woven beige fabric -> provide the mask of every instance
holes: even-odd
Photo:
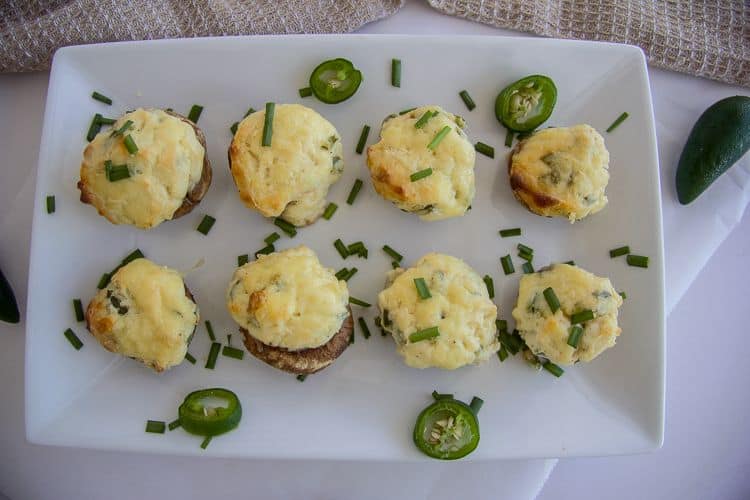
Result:
[[[750,86],[750,0],[427,0],[433,7],[446,14],[462,17],[494,26],[528,32],[550,37],[609,41],[638,45],[644,50],[650,63],[656,66],[730,83]]]
[[[328,33],[350,32],[369,22],[391,15],[401,7],[403,0],[59,0],[0,0],[0,72],[32,71],[48,68],[54,51],[61,46],[113,41],[251,34]]]

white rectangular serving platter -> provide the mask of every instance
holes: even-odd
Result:
[[[486,401],[480,413],[481,443],[468,460],[633,453],[657,449],[663,441],[665,372],[664,295],[661,207],[654,121],[645,59],[638,47],[525,37],[351,36],[272,36],[132,42],[64,48],[54,55],[39,160],[31,255],[26,360],[26,434],[31,443],[208,456],[315,459],[428,460],[412,445],[411,432],[417,413],[430,402],[433,388],[468,401],[475,394]],[[407,265],[431,250],[461,257],[480,274],[494,277],[500,317],[509,320],[522,268],[514,247],[520,242],[535,248],[535,267],[570,259],[595,274],[609,276],[617,289],[628,293],[619,315],[623,331],[616,346],[591,363],[569,367],[560,379],[532,369],[518,357],[450,371],[412,369],[403,364],[390,338],[381,337],[372,324],[377,308],[354,310],[366,318],[374,335],[366,341],[358,330],[355,342],[331,367],[301,383],[246,354],[242,361],[220,356],[215,371],[204,368],[210,344],[202,320],[189,350],[196,358],[158,376],[136,362],[107,353],[74,317],[71,300],[79,296],[85,305],[95,293],[98,279],[137,246],[155,262],[186,271],[202,258],[206,265],[187,273],[186,281],[222,343],[230,332],[239,348],[239,335],[224,306],[225,289],[240,254],[257,251],[276,226],[241,204],[227,167],[226,152],[231,139],[229,128],[251,106],[259,110],[265,102],[302,103],[318,111],[336,126],[344,142],[345,172],[328,197],[340,206],[336,214],[277,242],[277,250],[306,243],[328,268],[359,267],[349,284],[351,295],[375,303],[391,261],[380,249],[386,243],[404,254]],[[77,180],[86,131],[94,112],[113,117],[136,107],[169,107],[186,114],[194,102],[205,106],[198,124],[205,133],[215,176],[209,193],[193,213],[149,231],[112,225],[78,200]],[[576,225],[530,214],[514,200],[507,181],[505,131],[494,118],[494,98],[504,86],[528,74],[547,74],[558,84],[558,103],[546,127],[588,123],[602,132],[611,155],[608,207]],[[378,198],[370,183],[364,156],[354,152],[363,124],[373,127],[368,143],[376,142],[381,121],[387,114],[422,104],[437,104],[466,118],[470,139],[495,146],[496,159],[476,155],[476,197],[471,211],[464,217],[428,224]],[[216,385],[237,392],[245,414],[238,429],[200,450],[200,439],[179,429],[162,435],[144,433],[146,419],[172,421],[183,398],[189,391]],[[364,75],[363,85],[352,99],[334,106],[297,95],[318,62],[335,57],[351,59]],[[341,259],[331,244],[338,236],[347,242],[362,240],[370,250],[368,259]],[[624,258],[610,259],[607,250],[625,244],[651,259],[648,270],[627,266]],[[402,59],[401,89],[390,86],[391,58]],[[194,230],[205,213],[218,220],[207,237]],[[356,178],[366,181],[353,207],[344,202]],[[86,344],[76,352],[62,334],[70,326]],[[505,277],[498,258],[513,254],[517,272]],[[457,94],[467,88],[478,106],[470,113]],[[499,238],[499,228],[523,227],[521,238]],[[631,116],[611,134],[603,131],[624,110]],[[93,89],[110,96],[115,103],[108,107],[90,98]],[[45,213],[45,196],[55,194],[58,208],[52,216]]]

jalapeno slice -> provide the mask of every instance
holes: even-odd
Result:
[[[524,132],[533,130],[547,120],[551,114],[556,103],[557,91],[555,84],[549,77],[542,75],[531,75],[519,80],[502,90],[495,100],[495,113],[498,120],[508,129],[518,132]]]
[[[237,427],[241,419],[242,411],[240,401],[233,392],[222,388],[210,388],[192,392],[186,396],[178,411],[180,424],[188,433],[204,436],[216,436],[227,432]]]
[[[477,447],[480,437],[478,419],[471,407],[460,401],[450,398],[446,398],[438,400],[423,410],[418,417],[413,432],[413,441],[422,452],[431,457],[444,460],[453,460],[461,458],[469,454]]]
[[[362,80],[362,75],[360,71],[355,68],[350,60],[340,58],[325,61],[318,65],[313,71],[310,77],[309,85],[313,92],[316,98],[325,103],[332,104],[341,102],[349,98],[355,94]]]

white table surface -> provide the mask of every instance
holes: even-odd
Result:
[[[512,498],[532,498],[549,472],[553,471],[539,496],[543,500],[565,498],[750,498],[750,435],[745,424],[750,414],[750,397],[745,383],[750,379],[750,366],[745,357],[747,283],[750,276],[750,216],[748,212],[695,280],[668,319],[666,439],[663,449],[650,455],[562,460],[557,463],[544,461],[407,465],[208,460],[32,446],[25,442],[23,423],[23,326],[0,325],[0,492],[13,500],[40,498],[191,498],[215,492],[220,497],[263,490],[263,498],[303,498],[342,498],[503,498],[512,489],[493,482],[493,471],[500,470],[515,476],[518,483],[539,484],[513,493]],[[33,186],[48,73],[0,76],[0,265],[14,286],[23,312],[25,301]],[[407,1],[405,7],[391,18],[366,26],[361,32],[382,33],[507,34],[511,33],[440,15],[419,1]],[[722,97],[736,94],[738,89],[709,81],[652,69],[651,76],[657,117],[670,102],[671,91],[694,96],[696,109],[702,109]]]

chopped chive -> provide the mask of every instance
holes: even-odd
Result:
[[[124,137],[123,142],[130,155],[137,153],[138,151],[138,147],[130,134],[129,134]]]
[[[90,142],[94,139],[101,129],[102,123],[101,124],[102,115],[98,113],[94,115],[91,123],[86,135],[86,139]]]
[[[416,109],[418,109],[415,107],[411,107],[413,108],[410,108],[403,110],[398,113],[399,115],[403,115],[415,110]]]
[[[510,229],[504,229],[499,231],[500,236],[504,238],[509,237],[520,236],[521,234],[521,228],[512,228]]]
[[[201,449],[206,449],[210,443],[212,439],[212,436],[206,436],[200,445]]]
[[[347,282],[358,272],[358,268],[354,267],[352,267],[348,272],[346,276],[344,277],[344,281],[348,281]]]
[[[342,258],[345,259],[349,256],[349,253],[346,246],[342,241],[341,239],[338,239],[334,241],[334,246]]]
[[[352,304],[362,307],[367,308],[371,307],[371,304],[368,303],[354,297],[349,296],[349,303]]]
[[[48,214],[50,214],[54,213],[56,209],[55,197],[54,195],[50,195],[46,197],[46,210]]]
[[[347,198],[346,203],[352,205],[356,198],[363,185],[363,181],[359,179],[356,179]]]
[[[575,266],[575,261],[571,260],[569,261],[564,262],[564,264]]]
[[[400,266],[399,262],[395,261],[392,261],[391,263],[392,269],[396,269],[400,267]]]
[[[125,132],[131,128],[134,122],[131,120],[127,120],[120,128],[112,131],[110,135],[111,137],[123,135]],[[100,121],[101,119],[101,114],[100,116]]]
[[[518,256],[523,259],[529,262],[533,261],[533,254],[525,251],[519,251]]]
[[[169,423],[168,426],[169,431],[172,431],[177,428],[181,426],[181,422],[179,418]]]
[[[483,280],[486,286],[488,293],[490,299],[494,299],[495,295],[494,284],[493,279],[488,275],[483,276]]]
[[[499,260],[501,260],[501,264],[505,275],[507,275],[511,274],[515,272],[515,269],[511,259],[511,255],[506,255]]]
[[[306,380],[307,376],[307,374],[300,374],[296,376],[296,380],[300,382],[304,382]]]
[[[85,318],[81,300],[77,298],[73,300],[73,304],[76,320],[76,321],[80,322],[84,321]]]
[[[481,398],[474,396],[471,401],[469,406],[470,406],[473,411],[475,415],[479,412],[484,403],[484,402]]]
[[[93,99],[101,102],[105,104],[110,105],[113,103],[112,99],[96,91],[94,91],[91,96]]]
[[[470,111],[472,111],[476,106],[475,102],[473,100],[469,94],[467,90],[463,90],[459,92],[459,95],[469,110]]]
[[[274,219],[274,224],[282,230],[286,234],[290,237],[296,237],[297,231],[294,225],[278,217]]]
[[[496,323],[496,327],[498,331],[507,331],[507,321],[508,320],[498,319],[494,322]]]
[[[213,342],[211,346],[208,358],[206,363],[205,368],[209,369],[213,369],[215,368],[221,345],[221,344],[217,342]]]
[[[127,165],[113,165],[110,160],[105,160],[105,174],[107,178],[110,182],[115,182],[126,179],[130,177],[130,173]]]
[[[424,329],[411,334],[409,337],[409,342],[413,343],[437,337],[440,335],[439,331],[437,326]]]
[[[622,299],[627,299],[627,295],[625,291],[622,291],[618,292]]]
[[[522,266],[522,270],[524,274],[530,274],[535,272],[534,269],[533,265],[531,261],[525,261]]]
[[[366,249],[362,241],[357,241],[347,246],[347,250],[349,255],[352,255],[357,254],[361,256],[364,252]]]
[[[560,309],[560,303],[554,291],[551,287],[547,287],[543,292],[544,297],[550,309],[553,314]]]
[[[203,110],[203,106],[195,104],[191,106],[191,108],[188,115],[188,119],[194,123],[197,123],[201,115]]]
[[[480,153],[490,158],[495,158],[495,152],[494,147],[488,145],[482,142],[477,142],[475,145],[475,150]]]
[[[262,146],[266,147],[270,147],[272,142],[273,126],[273,121],[275,109],[275,103],[271,102],[267,102],[265,106],[265,112],[263,132],[262,139]]]
[[[80,350],[83,345],[82,341],[78,337],[70,328],[69,328],[64,331],[64,335],[69,342],[76,350]]]
[[[504,143],[506,147],[511,147],[514,139],[514,132],[510,130],[507,130],[505,141],[505,143]]]
[[[569,331],[569,335],[567,340],[567,344],[574,348],[577,348],[581,337],[583,333],[583,328],[579,325],[573,325]]]
[[[124,266],[137,259],[145,257],[141,250],[137,248],[136,248],[122,260],[121,264],[117,269],[120,267]]]
[[[563,375],[564,371],[562,368],[555,364],[549,361],[548,361],[542,364],[543,368],[558,378]]]
[[[240,267],[248,263],[249,261],[249,256],[248,254],[245,254],[237,256],[237,266]]]
[[[594,319],[594,313],[589,308],[584,310],[580,311],[571,315],[570,320],[571,324],[579,324]]]
[[[234,135],[235,135],[237,131],[239,124],[239,122],[235,122],[231,125],[230,130],[233,136]]]
[[[507,358],[509,355],[507,350],[504,344],[501,344],[500,348],[498,351],[498,357],[500,361],[500,362],[504,362]]]
[[[371,335],[371,334],[364,318],[363,317],[359,317],[358,319],[358,323],[363,335],[365,339],[368,339]]]
[[[454,395],[449,393],[438,393],[435,389],[434,391],[433,389],[432,396],[436,401],[448,399],[454,399]]]
[[[427,299],[431,298],[431,294],[425,280],[421,277],[413,279],[418,294],[421,299]]]
[[[173,112],[174,111],[173,108],[166,108],[165,111],[169,112]]]
[[[437,116],[438,112],[433,110],[428,110],[415,122],[414,126],[417,130],[423,128],[426,124],[432,117]]]
[[[279,238],[280,240],[280,235],[276,232],[273,232],[265,238],[264,237],[264,241],[267,245],[271,245],[274,244]]]
[[[196,230],[204,235],[207,235],[213,226],[216,220],[215,218],[209,215],[205,215]]]
[[[242,360],[244,357],[244,351],[240,349],[228,345],[223,347],[222,351],[222,355],[228,357],[239,360]]]
[[[509,352],[514,355],[522,349],[524,345],[523,341],[510,334],[506,331],[500,331],[499,336],[500,342],[505,345]]]
[[[258,257],[258,255],[268,255],[274,252],[276,250],[275,249],[274,245],[267,245],[254,253],[256,260]]]
[[[115,123],[116,121],[116,119],[109,118],[103,117],[100,114],[99,116],[99,123],[102,125],[111,125]]]
[[[186,360],[192,364],[194,364],[196,363],[196,359],[188,352],[186,352],[185,356],[185,360]]]
[[[609,251],[610,258],[614,258],[619,256],[626,255],[630,253],[630,249],[628,245],[616,248]]]
[[[110,274],[106,273],[104,273],[101,277],[98,283],[97,288],[100,290],[106,287],[110,280]]]
[[[299,96],[302,98],[310,97],[311,96],[313,92],[311,87],[305,87],[299,89]]]
[[[534,251],[533,248],[531,248],[523,244],[519,243],[518,245],[517,243],[517,248],[519,251],[524,253],[533,255]]]
[[[148,420],[145,428],[145,432],[150,433],[164,434],[166,426],[165,422],[161,421]]]
[[[248,116],[256,111],[254,108],[250,107],[244,115],[243,118]]]
[[[607,134],[611,132],[615,129],[624,121],[630,116],[627,112],[623,112],[606,130]]]
[[[392,86],[400,88],[401,84],[401,60],[393,58],[391,66],[391,82]]]
[[[394,261],[399,262],[403,259],[403,256],[397,252],[392,248],[388,245],[384,245],[382,248],[383,251],[391,257]]]
[[[326,207],[323,214],[323,218],[329,221],[336,211],[338,207],[338,205],[332,202],[330,202]]]
[[[649,257],[632,254],[628,254],[626,258],[627,264],[631,266],[644,268],[648,268]]]
[[[414,173],[410,175],[410,178],[411,182],[415,182],[419,180],[427,177],[431,175],[432,175],[433,172],[431,168],[427,168],[422,170],[421,170]]]
[[[446,125],[439,131],[427,146],[427,149],[434,150],[440,143],[448,134],[451,130],[450,126]]]
[[[210,321],[206,320],[205,323],[206,329],[209,337],[212,342],[216,340],[216,339],[212,325]]]
[[[335,277],[339,280],[345,280],[349,273],[349,269],[345,267],[335,273]]]
[[[370,125],[364,125],[359,138],[356,148],[356,154],[362,154],[370,131]]]

